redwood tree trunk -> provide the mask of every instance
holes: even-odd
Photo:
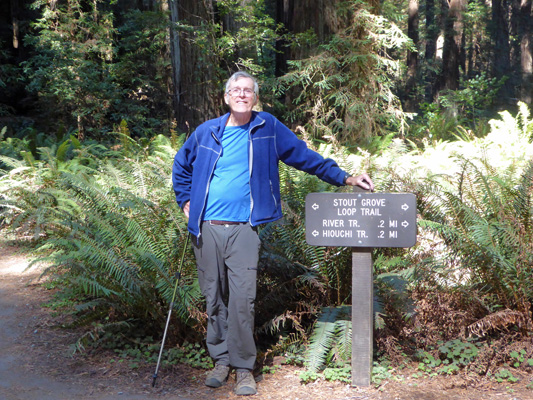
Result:
[[[179,129],[186,132],[194,130],[198,121],[204,121],[217,116],[224,112],[221,89],[218,83],[217,72],[217,59],[213,54],[204,50],[195,44],[195,32],[181,32],[180,49],[180,71],[179,100],[176,118]],[[212,0],[199,1],[195,0],[180,0],[180,20],[194,27],[199,27],[206,24],[214,22],[214,9]]]
[[[448,15],[445,25],[445,32],[443,54],[443,61],[442,80],[444,88],[452,90],[456,90],[459,86],[460,71],[461,67],[464,71],[464,36],[463,15],[466,8],[466,0],[450,0]]]
[[[435,65],[436,60],[435,60],[437,45],[437,40],[439,32],[439,28],[435,20],[435,4],[434,0],[426,0],[425,16],[426,34],[427,36],[425,42],[425,58],[426,64],[432,67]],[[429,68],[425,80],[425,102],[432,102],[434,98],[434,94],[436,82],[436,75],[434,72],[434,68]]]
[[[179,20],[179,0],[168,0],[168,5],[170,13],[170,25],[169,32],[170,44],[169,42],[171,60],[172,74],[171,96],[174,113],[173,119],[177,119],[176,116],[179,115],[180,96],[181,80],[181,54],[179,33],[175,29],[176,24]]]
[[[499,78],[506,76],[510,78],[512,74],[510,51],[511,50],[508,24],[509,16],[509,0],[492,1],[492,19],[493,27],[492,32],[493,54],[492,71],[494,77]],[[514,102],[514,92],[512,83],[508,80],[500,90],[500,99],[506,102]]]
[[[406,95],[407,99],[405,103],[406,111],[411,112],[416,110],[417,99],[415,98],[417,78],[418,56],[418,51],[408,51],[407,58],[407,72]],[[419,44],[419,4],[418,0],[409,0],[408,13],[408,36],[412,41],[416,50]]]
[[[520,0],[520,5],[517,17],[518,21],[517,26],[517,36],[520,42],[520,62],[521,80],[519,96],[520,100],[528,104],[532,104],[533,92],[533,64],[532,49],[533,45],[532,40],[532,25],[533,21],[532,10],[532,0]]]
[[[283,24],[283,31],[279,33],[293,32],[293,21],[294,3],[290,0],[276,0],[276,22]],[[280,76],[284,74],[288,71],[287,65],[288,55],[287,42],[283,40],[278,40],[276,43],[275,70],[275,75]]]

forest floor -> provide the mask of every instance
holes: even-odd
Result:
[[[87,400],[91,399],[108,400],[122,399],[135,400],[201,400],[224,399],[235,400],[243,398],[232,393],[235,384],[233,376],[223,388],[213,389],[203,386],[205,371],[183,365],[161,368],[156,387],[151,386],[155,366],[150,364],[132,366],[127,362],[123,363],[113,362],[113,354],[103,351],[86,354],[73,354],[71,349],[78,336],[76,332],[58,328],[61,316],[56,315],[52,309],[42,306],[51,300],[54,291],[46,289],[39,280],[39,267],[28,269],[29,253],[16,245],[0,239],[0,400]],[[346,399],[451,400],[522,400],[533,399],[533,390],[526,386],[532,382],[532,376],[520,376],[519,382],[511,384],[458,376],[423,378],[412,378],[416,369],[402,371],[402,378],[385,382],[379,387],[352,387],[346,384],[321,380],[305,385],[300,382],[299,374],[302,370],[294,366],[282,365],[273,373],[267,373],[258,385],[258,394],[247,398],[258,400],[342,400]]]

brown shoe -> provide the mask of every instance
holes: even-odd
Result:
[[[228,378],[229,372],[229,366],[219,364],[215,364],[215,367],[208,374],[205,381],[205,385],[214,388],[220,387],[225,384]]]
[[[237,371],[236,376],[237,384],[236,382],[235,393],[237,395],[253,395],[257,393],[256,383],[251,371]]]

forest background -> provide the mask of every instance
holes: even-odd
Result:
[[[69,326],[84,326],[75,350],[110,347],[131,354],[131,337],[136,338],[136,353],[153,362],[168,307],[185,238],[186,223],[172,196],[169,169],[176,151],[197,124],[224,112],[222,84],[233,71],[246,68],[260,79],[260,107],[280,118],[322,155],[334,157],[346,170],[370,172],[380,192],[415,192],[418,203],[418,243],[411,249],[375,249],[375,383],[407,363],[418,362],[420,374],[468,374],[513,382],[521,371],[531,372],[533,362],[531,301],[533,297],[532,144],[533,122],[530,115],[533,85],[531,0],[361,1],[223,0],[219,1],[95,0],[11,0],[0,4],[0,197],[2,234],[31,242],[48,266],[46,273],[57,293],[53,306],[69,317]],[[305,244],[303,203],[307,192],[340,190],[281,165],[285,220],[261,228],[263,244],[258,290],[256,332],[263,362],[282,353],[287,361],[306,365],[305,381],[321,376],[349,380],[351,334],[350,307],[351,249],[312,247]],[[210,366],[201,349],[205,319],[192,255],[187,251],[165,363],[187,360],[197,366]]]

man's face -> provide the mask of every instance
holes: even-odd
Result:
[[[252,79],[244,77],[231,82],[227,92],[224,97],[226,103],[229,106],[231,113],[251,113],[252,109],[255,105],[257,103],[258,97],[256,93],[254,93],[254,83]]]

